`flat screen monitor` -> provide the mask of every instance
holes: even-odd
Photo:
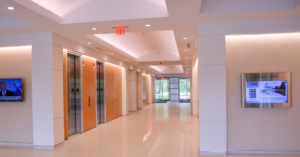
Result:
[[[0,101],[17,101],[22,102],[23,100],[22,82],[22,79],[20,78],[12,78],[10,79],[0,79]]]
[[[274,108],[287,107],[291,107],[291,85],[290,72],[280,72],[276,73],[246,73],[242,74],[242,108]]]
[[[246,103],[288,103],[287,81],[288,80],[280,80],[278,81],[247,81],[246,84]]]

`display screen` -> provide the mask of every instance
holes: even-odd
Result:
[[[287,82],[288,84],[287,80],[277,80],[275,81],[246,81],[246,103],[286,103],[288,102],[288,98],[287,87],[288,87]]]
[[[22,79],[18,78],[14,78],[16,79],[0,79],[0,101],[23,101],[22,83]]]

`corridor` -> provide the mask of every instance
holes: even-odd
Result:
[[[83,157],[143,157],[151,156],[156,157],[181,157],[185,156],[194,157],[199,156],[198,143],[198,117],[190,115],[190,105],[182,103],[163,103],[159,104],[151,104],[136,112],[130,112],[130,116],[123,116],[89,131],[83,134],[74,135],[67,140],[63,145],[59,146],[54,150],[33,149],[32,146],[14,146],[0,145],[0,156],[3,157]],[[244,156],[242,157],[263,156],[265,155],[246,155],[237,154],[233,155],[226,155],[235,157]]]

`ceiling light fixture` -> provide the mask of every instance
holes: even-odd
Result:
[[[150,24],[146,24],[146,27],[150,27]]]
[[[10,10],[14,10],[14,7],[10,6],[8,6],[7,9]]]
[[[187,51],[186,49],[185,51]]]
[[[113,54],[112,52],[111,54]]]
[[[97,30],[97,28],[92,28],[92,30]]]
[[[88,42],[88,44],[91,44],[91,42]]]
[[[187,37],[183,38],[185,40],[188,38],[185,38]]]

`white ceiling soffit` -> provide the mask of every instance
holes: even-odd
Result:
[[[29,27],[33,27],[35,26],[29,23],[19,19],[13,16],[7,15],[3,13],[0,12],[0,29],[7,29],[18,28]]]
[[[151,67],[158,71],[160,72],[158,73],[182,73],[184,72],[182,66],[183,65],[169,65],[167,66],[164,65],[160,66],[149,66]]]
[[[168,11],[166,5],[165,0],[13,0],[45,16],[55,21],[63,24],[92,22],[121,20],[134,19],[151,18],[168,17]],[[56,15],[50,15],[49,11],[54,14]],[[41,7],[37,9],[37,5]],[[57,19],[59,16],[60,20]]]
[[[99,43],[105,45],[105,43],[110,45],[108,47],[124,55],[135,59],[136,61],[141,62],[145,61],[149,62],[154,61],[179,61],[180,59],[178,50],[173,31],[171,29],[166,31],[141,32],[135,32],[125,33],[125,35],[116,35],[115,33],[111,34],[96,34],[95,36],[103,41]]]
[[[202,0],[200,15],[219,14],[225,14],[242,13],[261,12],[276,11],[293,10],[296,6],[296,1],[292,0]]]

